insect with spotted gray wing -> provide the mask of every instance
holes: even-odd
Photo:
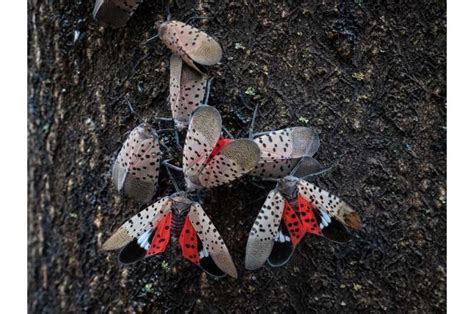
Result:
[[[189,25],[179,21],[168,21],[159,25],[159,36],[163,43],[175,54],[179,55],[184,62],[189,66],[200,73],[206,73],[205,66],[211,66],[216,64],[222,59],[222,49],[219,43],[213,38],[204,32],[197,29]]]
[[[125,26],[125,25],[131,16],[135,11],[142,0],[96,0],[95,5],[93,11],[93,16],[101,25],[113,28],[117,28]]]
[[[190,191],[198,189],[214,187],[228,183],[248,173],[256,167],[260,157],[260,151],[258,145],[250,139],[227,139],[221,136],[222,120],[219,111],[213,107],[203,105],[198,107],[193,113],[191,118],[186,137],[183,154],[183,172],[185,176],[187,190]]]
[[[123,145],[115,161],[112,171],[112,177],[114,185],[120,193],[143,203],[148,203],[157,192],[160,161],[162,156],[157,132],[148,124],[143,123],[136,127],[129,135]]]
[[[102,246],[102,250],[112,250],[121,249],[119,256],[119,262],[126,264],[130,264],[149,256],[162,253],[166,250],[171,238],[179,243],[184,258],[197,265],[210,275],[221,278],[227,274],[235,278],[237,277],[237,271],[227,248],[219,233],[199,203],[193,201],[188,197],[186,192],[178,192],[168,197],[164,197],[146,208],[123,224]]]
[[[262,133],[254,138],[254,142],[259,146],[261,152],[261,156],[258,166],[249,174],[253,176],[275,178],[282,178],[288,175],[303,157],[312,157],[318,151],[320,144],[319,136],[313,129],[306,127],[292,127],[275,131]]]
[[[321,166],[315,159],[308,157],[303,157],[290,175],[278,180],[276,188],[269,193],[261,209],[249,235],[246,248],[245,267],[250,270],[261,268],[266,261],[273,267],[279,267],[285,265],[290,259],[295,249],[306,233],[310,233],[322,236],[337,242],[346,242],[351,238],[345,226],[358,230],[362,229],[362,224],[359,215],[348,205],[338,197],[306,181],[302,178],[313,175],[321,170]]]
[[[169,98],[173,120],[177,129],[180,130],[187,128],[191,114],[196,107],[203,103],[207,105],[207,101],[204,101],[205,95],[209,92],[208,79],[207,75],[198,72],[183,62],[179,55],[173,54],[170,60],[170,75]]]

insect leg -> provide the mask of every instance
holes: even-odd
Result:
[[[165,10],[167,14],[167,16],[166,20],[169,21],[171,20],[170,4],[170,2],[173,0],[165,0],[166,4],[165,6]]]
[[[277,182],[278,182],[282,179],[274,178],[264,177],[259,179],[262,181]]]
[[[186,22],[186,24],[190,24],[190,22],[196,19],[212,19],[215,17],[211,16],[196,16],[198,17],[193,17],[189,18]],[[177,0],[174,1],[177,3]]]
[[[250,181],[251,184],[256,187],[263,190],[267,190],[264,186],[260,185],[255,182],[254,178],[253,177]]]
[[[183,149],[181,145],[180,144],[179,137],[179,133],[177,129],[173,130],[175,131],[174,134],[174,138],[177,146],[180,151],[184,150]]]
[[[155,35],[148,39],[141,43],[143,44],[140,45],[145,45],[150,42],[154,40],[159,37],[159,34],[158,34],[156,35]]]
[[[178,171],[182,171],[182,169],[168,163],[168,160],[166,160],[162,162],[166,169],[169,177],[176,191],[177,192],[181,191],[174,177],[171,173],[170,168],[171,168]]]
[[[312,177],[321,175],[332,170],[334,166],[335,165],[331,165],[331,166],[318,172],[306,175],[306,176],[301,177],[301,179],[307,180]]]
[[[249,129],[249,139],[253,139],[254,124],[256,119],[258,108],[258,103],[255,107],[252,118]]]
[[[172,169],[179,172],[183,172],[183,169],[174,165],[173,165],[169,163],[169,159],[162,162],[164,166],[165,165],[168,168]]]
[[[173,118],[158,117],[157,120],[162,121],[173,121]]]
[[[263,135],[266,135],[271,133],[273,131],[263,131],[265,132],[261,132],[255,133],[253,134],[253,138]]]
[[[175,129],[173,128],[168,128],[166,129],[160,129],[155,132],[159,133],[167,131],[175,131]]]
[[[181,6],[178,2],[178,0],[172,0],[175,4],[177,8],[177,9],[181,9]]]
[[[234,139],[234,136],[229,132],[231,131],[226,130],[228,129],[223,126],[222,128],[225,133],[232,139]]]
[[[142,122],[143,124],[144,120],[138,113],[137,114],[133,107],[129,99],[127,98],[128,107],[130,111],[133,115],[136,115],[140,121],[141,124]]]
[[[206,85],[206,92],[205,99],[203,105],[208,105],[208,101],[210,94],[211,85],[214,78],[215,77],[211,77],[211,78],[207,80]]]

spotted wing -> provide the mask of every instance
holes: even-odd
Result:
[[[206,92],[207,80],[207,76],[197,72],[183,62],[181,58],[174,53],[171,57],[170,66],[170,99],[172,115],[177,128],[180,130],[188,126],[188,123],[192,112],[199,104],[203,102]]]
[[[278,231],[274,239],[274,244],[270,255],[267,261],[270,266],[275,267],[280,267],[286,264],[290,260],[295,248],[303,238],[305,233],[304,227],[303,227],[297,212],[292,207],[287,200],[285,200],[282,220],[279,226]]]
[[[198,243],[199,239],[195,230],[188,216],[186,216],[184,224],[180,234],[179,241],[181,248],[183,256],[188,260],[193,263],[199,265],[200,258],[199,253],[199,247]]]
[[[192,114],[186,137],[183,153],[183,172],[186,177],[192,177],[198,174],[204,166],[210,155],[220,136],[222,124],[220,113],[215,108],[208,106],[200,106]]]
[[[170,60],[170,71],[169,94],[169,98],[172,114],[174,120],[176,125],[181,121],[185,120],[185,114],[180,105],[181,101],[181,80],[183,65],[182,59],[176,54],[172,54]]]
[[[318,220],[313,211],[313,205],[300,194],[298,194],[297,199],[298,210],[302,227],[305,233],[312,233],[317,235],[321,235],[321,228],[324,228],[324,225],[319,225],[324,222],[322,220]]]
[[[164,197],[155,203],[149,206],[123,224],[102,246],[101,250],[114,250],[119,249],[125,246],[133,240],[138,238],[146,232],[153,229],[156,225],[166,214],[170,212],[172,205],[172,201],[170,197]]]
[[[298,178],[302,178],[308,175],[315,174],[321,172],[323,169],[322,165],[315,159],[313,157],[305,156],[300,159],[298,163],[293,170],[290,175],[291,175]]]
[[[275,238],[282,218],[284,207],[284,197],[276,190],[272,190],[268,195],[252,227],[249,237],[247,241],[245,261],[245,268],[251,270],[259,268],[263,265],[270,255],[273,247]]]
[[[362,228],[362,223],[360,218],[356,211],[355,211],[346,203],[336,196],[304,180],[300,180],[298,183],[298,190],[299,194],[312,203],[315,207],[326,210],[328,214],[347,226],[354,229],[359,230]]]
[[[291,172],[298,163],[299,159],[277,159],[270,161],[266,162],[264,161],[260,161],[255,168],[250,174],[254,176],[269,178],[282,178],[290,174]]]
[[[127,22],[138,6],[143,0],[96,0],[94,8],[93,13],[94,18],[102,25],[114,28],[118,28],[124,26]]]
[[[304,236],[305,232],[304,228],[302,226],[299,215],[289,203],[286,200],[283,215],[283,221],[287,230],[288,230],[292,244],[295,248],[297,246]]]
[[[259,164],[251,174],[255,176],[282,178],[288,175],[297,164],[300,158],[307,156],[313,156],[319,148],[320,142],[318,134],[310,128],[304,127],[293,127],[271,132],[267,134],[259,136],[254,139],[261,151],[261,158]]]
[[[168,21],[160,25],[159,30],[160,37],[163,42],[172,52],[177,54],[190,66],[201,72],[201,70],[197,66],[197,64],[207,66],[216,64],[222,59],[222,49],[217,41],[205,33],[187,24],[177,21]]]
[[[115,186],[119,192],[138,201],[145,203],[151,200],[156,192],[157,188],[159,172],[159,166],[162,155],[160,149],[157,133],[148,124],[141,124],[132,131],[123,145],[115,162],[112,171],[112,178]]]
[[[188,214],[189,219],[198,236],[201,246],[199,249],[199,263],[202,268],[212,274],[215,273],[215,268],[217,268],[221,271],[235,278],[237,277],[237,271],[227,248],[219,233],[208,217],[199,203],[193,203]]]
[[[170,237],[172,213],[168,212],[162,219],[158,220],[155,227],[149,229],[142,234],[140,236],[129,243],[122,249],[119,255],[119,261],[124,264],[128,264],[136,262],[146,257],[161,253],[165,250],[169,242]]]
[[[237,139],[227,144],[212,158],[207,162],[204,168],[199,175],[200,184],[205,187],[214,187],[228,183],[244,175],[254,169],[258,162],[260,157],[260,152],[258,146],[253,141],[246,139]]]
[[[210,158],[212,158],[218,154],[222,149],[224,146],[232,142],[234,140],[223,137],[222,134],[211,153]]]

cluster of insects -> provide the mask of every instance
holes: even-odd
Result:
[[[344,242],[350,239],[348,228],[360,229],[362,224],[358,214],[347,204],[339,198],[307,181],[324,170],[314,157],[320,146],[319,136],[313,129],[306,127],[291,127],[275,131],[250,134],[249,138],[232,139],[224,137],[221,115],[217,109],[207,104],[210,86],[207,68],[220,62],[222,55],[222,48],[216,40],[205,33],[187,24],[177,21],[167,21],[159,26],[159,38],[171,51],[169,97],[173,121],[177,132],[186,132],[182,155],[182,168],[169,164],[160,147],[159,132],[146,122],[132,130],[122,147],[113,166],[112,175],[114,185],[119,193],[143,203],[149,203],[157,193],[160,165],[182,172],[186,189],[161,198],[128,220],[101,246],[103,250],[120,250],[119,262],[128,264],[165,251],[171,240],[177,242],[181,249],[183,257],[212,276],[221,277],[227,275],[237,277],[236,267],[222,237],[203,209],[199,194],[207,189],[227,184],[246,175],[261,178],[275,182],[275,188],[269,192],[248,235],[244,268],[251,270],[260,268],[267,262],[270,266],[277,267],[285,265],[306,233],[322,236],[335,241]],[[118,26],[125,24],[136,1],[116,1],[98,0],[94,15],[106,24]],[[114,5],[115,10],[106,9]]]

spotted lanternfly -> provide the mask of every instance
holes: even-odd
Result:
[[[162,23],[159,27],[159,35],[164,44],[174,53],[178,55],[191,67],[200,72],[205,73],[206,71],[203,66],[209,66],[217,64],[222,59],[222,49],[219,43],[214,39],[205,33],[187,24],[177,21],[169,21]]]
[[[115,186],[119,192],[138,201],[145,203],[151,200],[157,190],[160,161],[162,156],[157,133],[150,125],[144,123],[132,130],[122,147],[113,166],[112,177]]]
[[[261,157],[258,165],[250,174],[254,176],[276,178],[282,178],[288,175],[298,163],[302,157],[312,157],[318,151],[320,144],[319,136],[315,131],[310,128],[304,127],[292,127],[284,129],[270,132],[266,134],[254,138],[255,143],[259,146],[261,153]]]
[[[102,250],[111,250],[122,249],[119,255],[119,262],[126,264],[133,263],[145,257],[161,253],[165,251],[171,238],[179,242],[184,258],[197,265],[212,276],[221,277],[227,274],[235,278],[237,277],[237,271],[227,248],[219,233],[206,214],[200,204],[189,199],[185,192],[178,192],[170,196],[163,198],[134,216],[119,228],[102,246]]]
[[[206,106],[200,106],[193,112],[187,132],[183,155],[183,171],[185,176],[187,188],[189,191],[205,187],[208,188],[226,184],[240,177],[254,169],[258,162],[260,157],[260,151],[257,144],[251,140],[245,139],[229,140],[221,137],[222,120],[220,114],[214,107]]]
[[[199,104],[203,103],[205,97],[207,86],[208,77],[205,75],[196,71],[185,63],[182,60],[177,54],[172,54],[170,62],[170,100],[172,115],[177,129],[181,130],[188,126],[189,120],[192,112]]]
[[[93,12],[94,17],[101,25],[110,27],[115,28],[123,27],[127,22],[138,6],[143,0],[96,0]]]
[[[344,242],[349,241],[350,235],[345,226],[358,230],[363,227],[359,216],[351,207],[334,195],[298,177],[314,166],[319,168],[319,163],[312,158],[305,157],[300,162],[305,171],[295,172],[291,175],[279,180],[276,188],[269,193],[249,235],[246,250],[245,267],[250,270],[260,268],[267,261],[271,267],[283,266],[289,261],[295,248],[307,232],[322,236],[338,242]]]

